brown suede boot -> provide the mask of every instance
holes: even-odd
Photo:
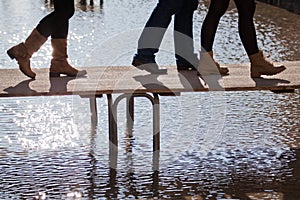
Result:
[[[86,75],[87,74],[86,70],[84,70],[80,71],[74,68],[68,63],[67,58],[68,58],[67,51],[67,39],[51,39],[51,43],[52,45],[53,51],[52,55],[53,57],[51,61],[50,72],[50,77],[60,77],[61,74],[66,75],[71,77],[82,76]]]
[[[257,53],[249,56],[249,57],[251,65],[251,77],[254,78],[258,78],[262,75],[274,75],[279,73],[285,70],[286,69],[285,66],[282,66],[276,67],[271,63],[265,59],[263,54],[261,50]]]
[[[46,42],[47,38],[40,34],[35,28],[25,41],[15,46],[14,46],[7,51],[7,53],[11,59],[16,59],[18,63],[19,67],[20,70],[27,76],[33,79],[35,78],[36,74],[31,70],[30,63],[30,59],[33,53],[35,52]]]
[[[208,52],[202,51],[200,53],[200,60],[198,68],[198,73],[200,73],[200,75],[212,75],[217,74],[224,75],[228,75],[229,70],[225,67],[220,67],[219,63],[216,62],[213,57],[213,52],[211,51]]]

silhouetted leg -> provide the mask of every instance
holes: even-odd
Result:
[[[201,44],[203,49],[207,51],[212,51],[213,44],[218,25],[221,18],[223,16],[227,9],[229,5],[230,0],[211,0],[210,6],[207,14],[203,23],[201,33]]]
[[[159,2],[154,10],[146,24],[146,25],[139,39],[138,44],[138,52],[137,57],[144,58],[154,59],[154,54],[157,53],[163,37],[167,28],[169,25],[171,21],[172,15],[176,13],[180,10],[184,0],[159,0]]]
[[[185,65],[189,63],[193,63],[193,64],[198,62],[197,57],[194,53],[193,31],[193,14],[196,9],[197,9],[198,5],[198,1],[196,0],[189,0],[184,2],[182,7],[180,11],[179,12],[175,14],[174,25],[174,34],[175,52],[175,56],[177,60],[177,65]]]
[[[251,65],[250,70],[250,74],[251,78],[258,78],[262,75],[274,75],[279,73],[285,70],[287,68],[284,66],[275,66],[265,58],[262,51],[259,51],[257,43],[256,33],[254,24],[253,19],[256,6],[254,0],[234,0],[237,7],[239,15],[239,34],[245,49],[248,55]]]
[[[238,10],[239,20],[239,34],[242,42],[246,51],[249,56],[254,54],[258,52],[259,51],[257,43],[256,32],[253,20],[254,15],[256,6],[254,0],[235,0],[235,4],[236,4]]]
[[[51,35],[52,38],[59,39],[57,38],[63,39],[67,38],[68,32],[69,23],[69,19],[73,16],[75,8],[74,7],[74,0],[54,0],[54,11],[42,19],[37,26],[37,29],[43,36],[48,37]]]

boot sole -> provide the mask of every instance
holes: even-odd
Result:
[[[49,77],[54,77],[52,78],[59,77],[60,77],[60,73],[49,72]]]
[[[167,69],[154,69],[150,66],[147,65],[151,64],[153,63],[142,63],[135,61],[134,62],[133,60],[132,65],[135,67],[141,70],[143,70],[151,73],[152,74],[167,74]]]
[[[54,78],[62,76],[60,75],[65,75],[69,77],[84,77],[87,73],[85,70],[83,71],[79,71],[76,75],[72,75],[65,73],[51,72],[49,72],[49,77]]]
[[[24,72],[21,68],[19,68],[22,73],[27,76],[31,78],[31,79],[35,79],[35,76],[37,75],[31,76],[26,73],[25,74],[25,70]]]
[[[260,78],[261,75],[272,76],[280,73],[286,69],[287,68],[283,66],[281,66],[277,68],[280,68],[280,70],[276,72],[268,74],[266,73],[258,73],[260,72],[252,73],[251,71],[251,78]]]

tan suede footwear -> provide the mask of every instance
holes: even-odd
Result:
[[[14,46],[7,51],[7,53],[11,59],[16,59],[18,63],[19,67],[20,70],[27,76],[33,79],[35,78],[36,74],[31,70],[30,63],[30,59],[33,53],[35,52],[46,42],[47,38],[42,35],[35,29],[32,32],[25,41],[15,46]]]
[[[65,75],[73,77],[79,76],[83,76],[87,74],[86,70],[82,70],[80,71],[74,68],[68,63],[67,58],[68,58],[67,51],[67,39],[51,39],[51,43],[53,48],[53,52],[52,55],[53,57],[51,61],[50,72],[50,77],[58,77],[61,75]]]
[[[225,67],[220,67],[219,63],[216,62],[213,57],[213,53],[212,51],[208,52],[202,52],[201,50],[200,55],[200,59],[198,69],[198,73],[203,76],[204,75],[212,75],[217,74],[224,75],[228,75],[229,69]]]
[[[249,56],[249,57],[251,65],[251,70],[250,68],[252,78],[258,78],[262,75],[274,75],[279,73],[285,70],[286,69],[285,66],[282,66],[276,67],[271,63],[265,59],[263,54],[261,50],[257,53]]]

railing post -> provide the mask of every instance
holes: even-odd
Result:
[[[90,106],[91,115],[91,119],[92,125],[96,126],[98,122],[97,106],[97,103],[96,96],[93,96],[89,98]]]
[[[117,167],[118,146],[117,123],[114,109],[112,96],[111,94],[107,94],[108,108],[108,113],[109,131],[109,164],[111,169],[115,170]]]
[[[112,96],[111,94],[107,94],[108,106],[108,112],[109,130],[109,139],[111,143],[117,146],[118,145],[117,128],[117,118],[115,110],[113,103]]]
[[[129,137],[132,137],[132,131],[134,123],[134,97],[132,96],[128,96],[126,99],[126,110],[127,126],[127,132]]]
[[[154,98],[153,103],[153,151],[157,151],[160,150],[160,105],[159,98],[158,94],[153,94]]]

